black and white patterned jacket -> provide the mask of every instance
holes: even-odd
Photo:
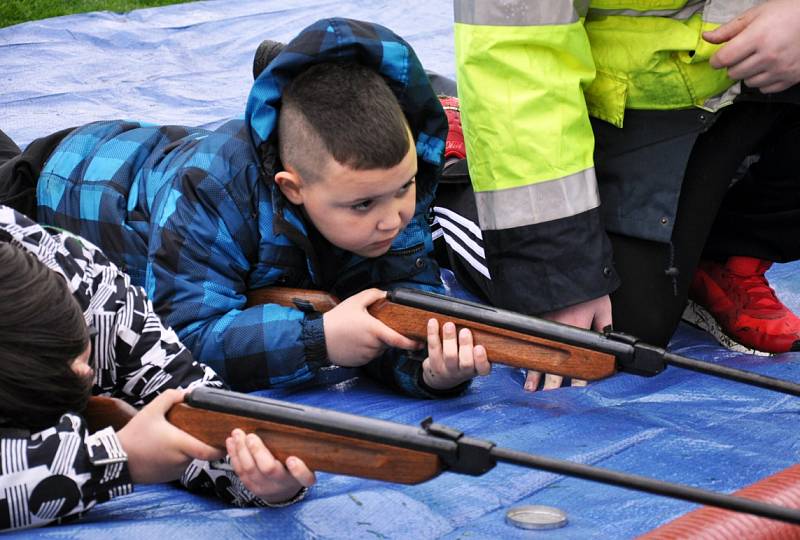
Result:
[[[224,387],[224,383],[211,368],[196,362],[171,329],[162,325],[143,289],[131,285],[129,277],[108,260],[94,245],[67,232],[43,227],[8,207],[0,206],[0,242],[9,242],[30,252],[51,269],[64,277],[83,309],[87,324],[99,330],[92,340],[91,362],[95,374],[93,394],[120,398],[137,407],[145,405],[166,389],[200,386]],[[113,429],[109,428],[89,434],[84,418],[66,411],[57,425],[34,434],[13,430],[0,430],[0,530],[32,527],[79,516],[97,504],[132,491],[133,487],[128,471],[127,458]],[[239,506],[270,506],[251,494],[225,465],[196,461],[189,465],[180,482],[191,490],[216,493],[224,499]]]

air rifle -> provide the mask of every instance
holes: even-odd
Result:
[[[474,343],[484,345],[490,362],[591,381],[610,376],[617,370],[644,376],[654,376],[670,365],[800,397],[800,384],[685,357],[646,343],[629,334],[608,329],[601,333],[578,328],[477,303],[414,289],[400,288],[387,292],[387,297],[368,306],[370,314],[405,336],[424,342],[427,338],[427,320],[436,318],[440,325],[447,321],[472,331]],[[311,290],[277,287],[248,290],[248,306],[271,303],[294,307],[306,312],[325,312],[336,306],[338,300],[328,293]]]
[[[800,525],[800,511],[749,499],[558,459],[550,458],[498,447],[492,442],[465,436],[461,431],[433,422],[430,417],[423,421],[420,428],[382,420],[212,388],[198,387],[185,396],[184,402],[173,405],[167,414],[168,421],[185,432],[214,447],[225,449],[225,440],[235,428],[257,434],[276,457],[282,461],[291,456],[298,457],[314,470],[405,484],[417,484],[432,479],[445,470],[475,476],[481,475],[493,468],[498,461],[674,498],[779,520]],[[119,430],[135,411],[119,399],[92,397],[85,413],[91,430],[96,430],[111,425]]]

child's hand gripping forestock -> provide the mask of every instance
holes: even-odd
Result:
[[[442,390],[454,387],[477,375],[485,376],[489,374],[491,369],[486,350],[482,345],[474,345],[472,333],[469,329],[463,328],[456,336],[456,325],[451,322],[447,322],[442,325],[441,338],[437,319],[428,319],[427,328],[428,356],[423,363],[423,380],[431,388]]]
[[[368,307],[377,301],[386,297],[386,292],[376,289],[368,289],[348,298],[323,315],[323,321],[329,359],[335,364],[343,366],[361,366],[374,359],[390,347],[414,351],[421,349],[424,345],[402,335],[368,313]],[[457,337],[455,325],[451,323],[444,324],[440,335],[438,322],[433,318],[428,321],[427,334],[428,356],[423,363],[423,380],[430,388],[443,390],[451,388],[479,374],[484,376],[490,372],[490,366],[484,346],[473,346],[472,333],[464,328]]]
[[[178,479],[193,460],[212,461],[224,458],[225,452],[221,449],[208,445],[167,421],[167,414],[173,405],[183,402],[184,390],[169,389],[164,392],[138,412],[120,400],[103,398],[116,407],[125,407],[119,416],[109,417],[110,409],[98,402],[93,405],[100,408],[94,418],[89,414],[90,428],[119,423],[124,423],[124,427],[117,427],[117,434],[121,444],[128,456],[128,463],[131,479],[136,483],[161,483]],[[289,456],[285,464],[275,458],[259,437],[254,434],[246,434],[240,429],[234,429],[225,441],[232,469],[250,492],[270,504],[282,503],[292,498],[303,488],[309,488],[315,481],[315,475],[300,458]]]
[[[225,442],[233,470],[248,490],[266,502],[272,504],[284,503],[296,496],[301,489],[310,487],[316,480],[315,475],[302,460],[294,456],[289,456],[284,463],[275,458],[259,436],[253,433],[247,434],[240,429],[234,429]]]

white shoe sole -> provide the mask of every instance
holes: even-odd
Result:
[[[772,356],[772,353],[758,350],[748,347],[736,341],[723,331],[718,323],[710,313],[701,306],[690,299],[682,315],[682,320],[707,332],[719,343],[726,348],[730,350],[758,356]]]

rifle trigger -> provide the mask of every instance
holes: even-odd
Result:
[[[309,314],[314,313],[317,311],[312,302],[308,300],[302,298],[294,297],[292,301],[296,308],[304,313]]]

